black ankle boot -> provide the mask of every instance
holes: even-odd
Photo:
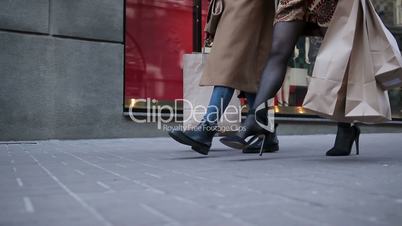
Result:
[[[263,145],[263,139],[259,138],[255,143],[248,147],[244,149],[243,148],[243,153],[248,154],[255,154],[260,153],[261,147],[262,144],[263,146],[263,152],[267,153],[271,153],[279,151],[279,141],[276,133],[276,129],[278,125],[279,124],[275,124],[275,132],[273,133],[269,133],[266,138],[267,139],[265,143]]]
[[[188,131],[174,130],[169,132],[169,134],[173,139],[182,144],[187,145],[192,147],[192,150],[204,155],[208,155],[208,153],[212,144],[213,137],[214,137],[218,130],[217,124],[206,121],[202,121],[197,127],[193,129]]]
[[[356,154],[359,155],[359,143],[360,129],[356,125],[352,126],[349,124],[343,123],[339,123],[338,125],[338,129],[334,147],[325,154],[328,156],[347,156],[351,154],[352,147],[355,142],[356,144]]]

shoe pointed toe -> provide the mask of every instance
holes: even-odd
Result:
[[[231,148],[236,149],[240,149],[240,150],[244,149],[247,144],[243,139],[237,136],[227,136],[229,137],[224,137],[220,139],[220,142],[225,145]]]

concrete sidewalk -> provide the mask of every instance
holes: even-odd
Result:
[[[41,141],[34,144],[0,144],[0,225],[81,226],[186,225],[230,225],[318,225],[354,225],[401,225],[402,219],[402,134],[363,134],[361,138],[361,156],[326,158],[324,152],[332,146],[335,135],[295,136],[280,136],[281,150],[274,154],[266,154],[262,157],[255,155],[245,155],[220,145],[217,138],[210,156],[204,157],[167,138],[64,141]]]

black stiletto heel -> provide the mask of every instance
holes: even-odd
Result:
[[[261,147],[263,148],[263,152],[266,153],[271,153],[279,151],[279,142],[278,138],[276,134],[276,130],[279,124],[275,124],[275,128],[274,126],[275,131],[272,133],[267,133],[265,137],[265,141],[263,144],[263,140],[264,139],[260,138],[254,144],[249,147],[245,149],[243,149],[243,153],[246,154],[257,154],[261,152]]]
[[[265,108],[264,108],[258,112],[254,110],[250,110],[247,118],[244,124],[247,129],[242,133],[237,135],[224,137],[219,140],[224,144],[229,147],[236,149],[240,149],[244,150],[255,144],[259,139],[263,139],[263,141],[260,150],[260,157],[264,151],[264,145],[267,140],[267,136],[270,132],[259,126],[257,122],[261,123],[265,125],[268,124],[267,114],[268,112],[268,105],[269,104],[265,103]],[[250,139],[246,141],[249,137]]]
[[[262,145],[261,146],[259,155],[262,156],[264,151],[264,147],[266,140],[266,135],[265,134],[263,135],[262,136],[263,141],[262,139]]]
[[[351,154],[351,151],[355,142],[356,146],[356,155],[360,155],[359,146],[359,142],[360,134],[361,132],[359,127],[355,125],[354,126],[350,126],[350,124],[347,124],[341,123],[339,124],[338,125],[338,130],[334,147],[325,154],[328,156],[347,156]]]
[[[360,134],[361,132],[359,127],[355,126],[353,126],[356,132],[355,145],[356,143],[356,155],[359,155],[360,154],[359,147],[359,142]]]

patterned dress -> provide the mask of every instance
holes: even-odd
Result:
[[[320,27],[328,27],[336,8],[338,0],[280,0],[279,3],[275,18],[275,22],[285,22],[299,20],[304,21],[318,25]]]

